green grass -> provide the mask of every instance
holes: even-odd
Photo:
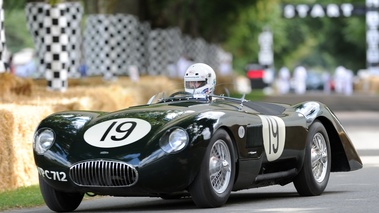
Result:
[[[0,192],[0,211],[2,211],[10,209],[21,208],[34,207],[44,205],[44,202],[41,194],[38,185],[35,185],[27,187],[22,187],[15,190]]]

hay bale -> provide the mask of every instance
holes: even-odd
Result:
[[[34,106],[11,104],[2,104],[0,107],[0,126],[2,131],[1,135],[6,137],[1,137],[0,140],[1,152],[0,150],[2,175],[0,177],[0,191],[18,188],[19,187],[33,185],[38,183],[38,179],[37,170],[34,162],[32,145],[33,141],[34,131],[41,119],[52,113],[53,111],[51,106]]]
[[[20,95],[30,96],[32,93],[32,84],[33,84],[31,79],[28,79],[20,78],[12,74],[8,73],[0,73],[0,93],[2,96],[11,94]]]
[[[16,182],[15,177],[16,175],[12,165],[12,163],[15,158],[13,143],[13,137],[15,130],[13,129],[14,125],[14,120],[13,116],[11,112],[6,110],[0,110],[0,169],[1,173],[0,178],[0,191],[1,191],[10,187],[16,187]]]

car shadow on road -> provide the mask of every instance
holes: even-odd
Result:
[[[169,212],[167,211],[190,210],[197,210],[201,211],[202,209],[197,208],[193,202],[190,197],[183,198],[179,199],[170,199],[150,198],[146,198],[146,201],[142,200],[135,202],[130,202],[127,197],[125,198],[115,198],[109,197],[108,200],[113,203],[111,204],[100,207],[86,205],[79,208],[74,212],[123,212],[127,211],[140,212],[148,211],[149,212],[160,211]],[[238,192],[232,193],[228,201],[224,206],[226,208],[229,206],[242,205],[248,203],[252,204],[253,203],[271,202],[279,200],[283,200],[298,199],[302,197],[296,192],[261,192],[257,193],[253,192],[241,192],[243,193]],[[344,193],[343,191],[326,191],[321,196]],[[220,209],[215,208],[213,209],[203,209],[209,212],[219,212]],[[116,204],[112,199],[118,199]]]

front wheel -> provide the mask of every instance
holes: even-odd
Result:
[[[302,196],[313,196],[322,194],[326,187],[329,179],[331,167],[331,152],[329,139],[326,131],[324,127],[321,122],[315,121],[310,127],[308,136],[307,137],[305,152],[305,156],[302,169],[298,175],[294,180],[294,185],[298,192]]]
[[[53,188],[49,185],[40,177],[39,178],[39,182],[41,193],[46,204],[51,210],[58,212],[67,212],[74,211],[80,204],[83,198],[84,194],[82,193],[70,193],[59,191]]]
[[[226,203],[230,195],[233,186],[236,168],[235,165],[235,156],[234,147],[228,134],[225,130],[219,129],[214,135],[211,140],[204,157],[199,173],[189,188],[189,191],[196,206],[204,208],[215,207],[219,207]]]

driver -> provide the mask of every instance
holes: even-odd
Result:
[[[216,75],[214,71],[209,65],[202,63],[196,63],[187,68],[187,69],[184,76],[184,83],[185,91],[194,95],[209,95],[213,94],[215,88],[216,82]]]

